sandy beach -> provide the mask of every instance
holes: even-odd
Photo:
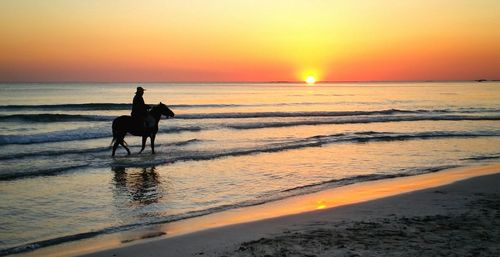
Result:
[[[390,192],[399,183],[400,194],[368,201],[357,199],[360,203],[343,205],[331,208],[319,206],[319,210],[215,228],[171,237],[136,242],[122,247],[84,255],[88,257],[115,256],[307,256],[497,256],[500,251],[500,186],[500,164],[472,168],[458,169],[407,178],[400,178],[389,181],[367,183],[366,187],[379,192]],[[353,187],[346,189],[352,193],[356,190],[362,195],[365,189]],[[273,203],[272,206],[283,208],[283,203]],[[445,180],[459,180],[447,185]],[[379,188],[389,185],[385,183],[396,183],[388,188]],[[420,187],[427,189],[413,190]],[[374,198],[381,196],[375,193]],[[436,187],[434,185],[446,184]]]

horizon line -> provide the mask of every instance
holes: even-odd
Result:
[[[44,83],[57,84],[69,83],[80,84],[94,83],[111,84],[117,83],[134,84],[153,84],[157,83],[182,84],[198,84],[211,83],[226,84],[233,83],[242,84],[247,83],[262,84],[271,83],[294,84],[308,84],[304,81],[296,80],[271,80],[269,81],[0,81],[0,84],[40,84]],[[316,81],[315,84],[336,83],[395,83],[402,82],[421,83],[444,82],[499,82],[500,79],[478,79],[458,80],[454,80],[439,79],[435,80],[332,80]]]

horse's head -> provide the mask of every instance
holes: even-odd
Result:
[[[158,106],[159,110],[161,114],[166,116],[167,117],[174,117],[175,115],[173,111],[169,109],[166,105],[160,102]]]

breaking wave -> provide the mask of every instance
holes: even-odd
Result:
[[[56,155],[63,159],[65,155],[71,155],[80,156],[73,161],[80,161],[94,167],[146,167],[184,161],[199,161],[216,159],[226,157],[285,151],[310,147],[318,147],[329,144],[336,143],[359,143],[389,141],[418,140],[449,138],[464,138],[493,137],[500,136],[500,131],[478,131],[474,132],[454,131],[436,131],[413,133],[394,133],[386,132],[364,131],[365,132],[344,133],[325,135],[320,135],[277,143],[265,144],[247,148],[239,148],[223,150],[216,150],[208,151],[170,149],[171,154],[167,155],[157,155],[151,159],[145,159],[141,157],[143,155],[135,155],[125,158],[109,159],[110,147],[104,147],[80,150],[68,150],[50,151],[2,156],[0,159],[9,160],[15,159],[15,157],[43,158]],[[55,170],[51,167],[32,169],[26,171],[20,170],[13,172],[9,170],[0,170],[0,179],[15,179],[19,177],[41,175],[45,175],[67,171],[74,169],[73,165],[66,168],[59,168]],[[196,139],[165,144],[165,146],[181,147],[188,144],[203,142]]]
[[[178,133],[188,131],[200,131],[206,129],[222,128],[241,129],[255,129],[312,125],[354,124],[367,123],[394,122],[423,121],[493,121],[500,120],[500,116],[492,115],[481,116],[463,115],[412,115],[354,116],[343,116],[326,118],[318,117],[312,119],[298,120],[267,121],[236,123],[220,123],[213,126],[195,126],[191,125],[169,126],[160,126],[159,133]],[[15,144],[25,144],[40,143],[57,142],[103,138],[112,136],[110,126],[105,127],[79,128],[69,130],[49,132],[29,135],[0,135],[0,145]],[[289,117],[295,117],[290,113],[285,113]],[[281,117],[277,116],[267,115],[266,117]],[[326,114],[322,113],[316,113],[318,116]],[[254,117],[253,113],[246,117]]]

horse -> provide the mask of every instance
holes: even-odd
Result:
[[[158,131],[158,126],[161,116],[163,115],[167,117],[173,117],[175,116],[174,112],[169,109],[166,105],[160,102],[159,104],[151,108],[151,110],[147,113],[155,120],[154,126],[145,128],[142,122],[127,115],[120,116],[113,120],[112,126],[113,138],[111,145],[113,145],[112,150],[112,156],[115,156],[115,152],[119,144],[126,149],[128,155],[131,154],[126,142],[125,143],[124,139],[127,133],[129,133],[135,136],[142,136],[142,147],[139,153],[141,153],[145,148],[145,146],[148,136],[151,140],[151,144],[152,154],[155,154],[154,145],[155,138]]]

